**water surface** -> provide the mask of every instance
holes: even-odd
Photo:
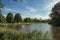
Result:
[[[43,32],[50,31],[51,28],[50,25],[42,23],[40,24],[28,24],[22,25],[22,30],[25,31],[30,32],[34,30],[38,30]]]
[[[19,25],[15,25],[5,26],[8,28],[17,29],[15,30],[20,30],[28,32],[32,32],[34,30],[42,31],[44,33],[48,31],[49,33],[50,35],[51,33],[51,38],[52,36],[51,40],[60,40],[60,27],[58,27],[52,26],[46,23],[42,23],[38,24],[22,24],[24,25],[17,24]],[[3,25],[2,27],[4,27]],[[0,26],[1,26],[1,25],[0,24]]]
[[[25,31],[30,32],[36,29],[43,32],[44,33],[48,31],[50,34],[51,32],[51,38],[52,36],[51,40],[60,40],[60,27],[52,26],[48,24],[44,23],[39,23],[41,24],[28,24],[22,25],[22,30]]]

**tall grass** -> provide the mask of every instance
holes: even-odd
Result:
[[[34,30],[33,32],[29,32],[19,31],[13,29],[9,29],[0,27],[0,40],[51,40],[48,38],[50,38],[48,34],[48,33],[47,31],[44,35],[41,31]]]

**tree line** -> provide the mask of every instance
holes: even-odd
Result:
[[[60,26],[60,2],[59,2],[52,8],[51,12],[50,17],[51,18],[49,22],[49,24],[51,24],[55,26]]]
[[[17,23],[21,22],[19,23],[24,22],[39,22],[44,23],[49,21],[47,20],[42,20],[40,17],[40,19],[27,17],[23,19],[20,14],[21,13],[16,13],[14,17],[13,14],[10,12],[9,12],[6,17],[1,13],[0,14],[0,23]]]
[[[1,13],[0,14],[0,23],[4,23],[5,22],[9,23],[18,22],[22,22],[22,18],[20,14],[19,13],[15,14],[15,15],[14,17],[12,13],[8,13],[6,17]]]

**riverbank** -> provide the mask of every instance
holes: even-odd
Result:
[[[20,31],[15,30],[13,29],[9,29],[0,27],[0,40],[49,40],[48,33],[47,31],[44,35],[41,31],[39,31],[35,30],[31,32],[25,32],[20,30]]]
[[[28,23],[0,23],[0,25],[15,25],[19,24],[17,25],[22,24],[20,25],[25,24],[40,24],[36,22],[31,23],[27,22]]]
[[[5,27],[9,26],[7,27],[11,26],[10,27],[15,25],[19,25],[30,24],[44,24],[42,23],[0,23],[0,27]],[[47,23],[46,22],[46,24],[47,24]]]

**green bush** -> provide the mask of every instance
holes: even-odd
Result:
[[[43,35],[43,33],[40,31],[35,30],[32,32],[28,32],[18,31],[13,29],[1,28],[0,29],[0,40],[49,40],[49,36],[48,38],[49,35],[47,35],[48,33],[49,32],[45,33],[45,35]]]

